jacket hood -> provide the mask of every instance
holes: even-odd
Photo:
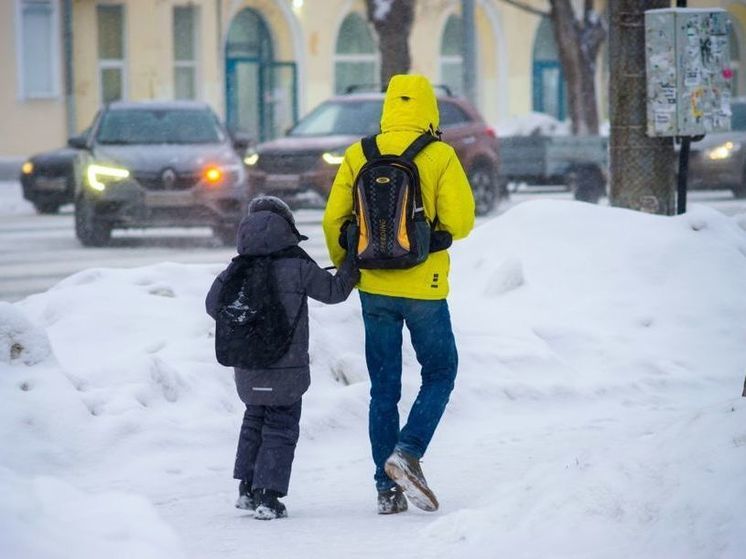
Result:
[[[300,239],[293,231],[288,221],[278,214],[271,211],[257,211],[246,216],[239,225],[237,237],[237,250],[240,255],[255,256],[268,255],[283,249],[297,245]]]
[[[437,100],[432,86],[426,77],[419,75],[394,75],[389,83],[382,110],[381,127],[382,132],[397,130],[408,130],[420,132],[433,131],[439,127],[439,114]]]

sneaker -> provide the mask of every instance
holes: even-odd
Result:
[[[392,488],[378,492],[377,505],[378,514],[393,514],[403,512],[408,509],[408,505],[407,500],[400,487],[396,486]]]
[[[247,480],[241,480],[239,484],[239,496],[234,506],[239,509],[255,511],[256,507],[255,501],[252,494],[251,487],[251,482]]]
[[[403,491],[406,496],[414,505],[423,510],[431,512],[437,510],[439,506],[436,496],[429,488],[417,458],[397,448],[386,461],[384,468],[386,473]]]
[[[287,510],[284,504],[278,500],[281,495],[279,492],[268,489],[255,489],[253,493],[254,502],[256,503],[254,518],[261,520],[269,520],[287,517]]]

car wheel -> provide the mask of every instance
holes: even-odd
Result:
[[[476,165],[470,172],[468,177],[473,193],[475,204],[475,211],[477,215],[484,215],[493,210],[496,206],[500,197],[501,190],[493,170],[489,167],[485,165]]]
[[[44,202],[38,201],[33,203],[33,204],[38,214],[56,214],[59,210],[60,204],[52,202]]]
[[[108,245],[110,243],[112,226],[96,216],[95,205],[84,197],[79,197],[75,202],[75,225],[76,235],[80,241],[85,246],[99,247]]]
[[[238,224],[230,224],[228,225],[223,225],[213,226],[213,232],[214,234],[224,246],[235,246],[238,226]]]
[[[602,172],[596,167],[581,167],[571,171],[566,177],[566,182],[569,188],[573,192],[575,200],[596,204],[605,193],[605,182]]]
[[[740,184],[732,186],[732,191],[735,197],[740,199],[746,198],[746,165],[743,170]]]

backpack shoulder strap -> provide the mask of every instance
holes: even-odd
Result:
[[[362,138],[361,142],[364,155],[368,161],[381,157],[381,153],[377,145],[376,139],[375,135]]]
[[[292,258],[299,258],[305,260],[312,260],[311,256],[302,248],[300,246],[294,245],[278,251],[272,254],[271,256],[273,259]]]
[[[422,134],[411,143],[402,153],[400,157],[410,162],[413,162],[416,156],[430,144],[438,141],[438,138],[427,132]]]

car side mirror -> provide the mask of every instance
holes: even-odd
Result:
[[[248,134],[241,132],[234,132],[232,135],[232,143],[234,148],[237,152],[241,153],[245,152],[252,142],[252,138]]]
[[[68,146],[77,149],[87,149],[87,135],[79,135],[68,138],[67,142]]]

